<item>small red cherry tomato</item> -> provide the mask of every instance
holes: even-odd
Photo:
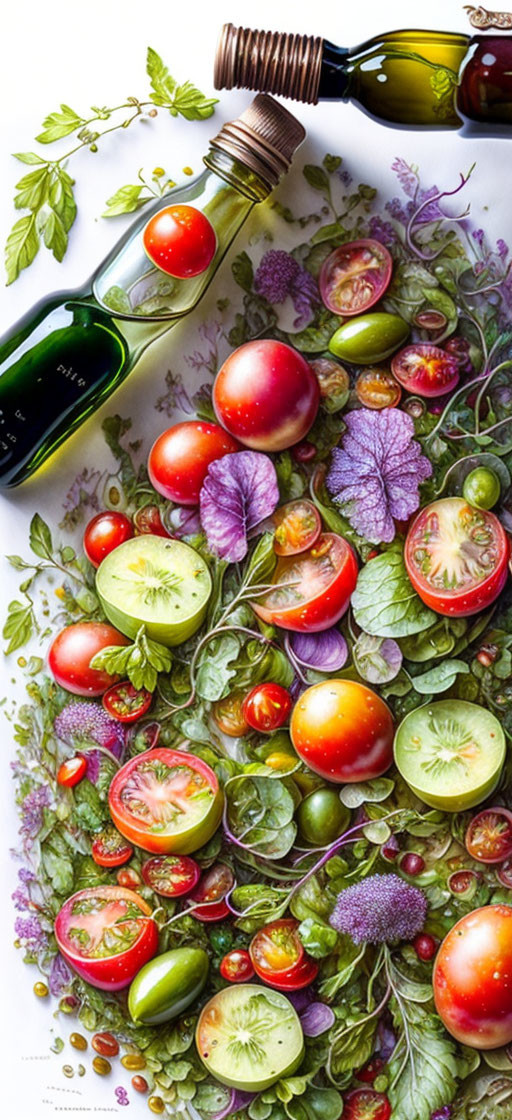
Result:
[[[380,1057],[373,1057],[362,1067],[355,1073],[356,1079],[364,1083],[372,1084],[382,1071],[385,1063]]]
[[[102,698],[102,704],[109,715],[123,723],[133,723],[144,715],[150,708],[154,695],[146,689],[136,689],[130,681],[122,681],[109,688]]]
[[[392,270],[392,259],[386,247],[376,240],[370,239],[362,239],[344,244],[333,251],[324,262],[320,271],[319,284],[322,299],[327,308],[337,315],[348,316],[359,314],[367,310],[381,299],[390,282]]]
[[[84,621],[67,626],[57,634],[50,647],[48,654],[48,667],[57,684],[75,695],[88,696],[101,696],[117,679],[116,675],[110,674],[104,670],[91,668],[90,663],[96,654],[108,646],[129,645],[129,639],[109,624],[97,621]]]
[[[157,438],[150,451],[148,461],[148,470],[151,482],[155,489],[166,498],[181,505],[197,505],[200,491],[211,463],[226,455],[240,450],[240,445],[236,440],[217,424],[195,420],[178,423],[165,431]]]
[[[212,706],[212,716],[220,731],[229,737],[239,737],[244,735],[249,731],[249,726],[243,714],[244,693],[233,692],[224,698],[215,702]]]
[[[166,529],[163,524],[158,506],[149,504],[136,511],[133,517],[133,523],[135,531],[135,535],[154,535],[168,538],[172,535]]]
[[[434,937],[427,933],[420,933],[414,939],[413,946],[420,961],[429,962],[435,956],[438,946],[438,942]]]
[[[205,922],[222,920],[230,914],[229,907],[225,901],[225,897],[235,884],[235,879],[231,868],[224,864],[218,863],[205,872],[191,896],[191,901],[208,905],[198,905],[194,907],[193,916],[197,919]]]
[[[96,836],[92,844],[92,858],[98,866],[107,867],[117,867],[127,862],[133,854],[133,848],[120,834],[113,826],[109,826]]]
[[[120,887],[133,890],[137,890],[141,885],[142,880],[137,871],[134,868],[126,867],[120,869],[116,874],[116,880]]]
[[[178,897],[192,891],[198,882],[201,874],[199,865],[190,856],[174,855],[158,855],[145,861],[141,869],[143,879],[146,885],[152,888],[156,893],[165,897]]]
[[[391,1103],[386,1095],[369,1088],[353,1089],[343,1097],[343,1111],[341,1120],[389,1120],[392,1114]]]
[[[315,445],[309,441],[303,440],[291,448],[291,455],[296,462],[300,464],[305,464],[310,462],[317,456],[317,449]]]
[[[502,863],[512,855],[512,812],[500,806],[483,810],[474,817],[468,827],[465,837],[465,846],[470,856],[477,861],[488,864]]]
[[[125,514],[117,511],[106,510],[98,514],[90,520],[86,527],[83,538],[83,547],[86,555],[92,565],[97,568],[105,557],[122,543],[133,537],[134,531],[132,522]]]
[[[191,205],[175,204],[159,210],[148,222],[143,232],[143,242],[144,248],[151,261],[164,272],[181,280],[199,275],[207,269],[215,255],[217,244],[216,234],[212,225],[204,213]]]
[[[220,965],[220,973],[225,980],[235,983],[244,982],[250,980],[254,975],[254,970],[249,953],[245,950],[241,949],[233,949],[226,954],[223,958]]]
[[[280,685],[272,682],[265,682],[255,686],[247,695],[243,703],[242,709],[244,717],[250,727],[261,733],[269,733],[282,726],[288,719],[292,706],[292,699],[287,689]]]
[[[254,935],[249,948],[250,958],[257,976],[271,986],[284,991],[301,989],[312,983],[318,972],[318,965],[305,952],[297,933],[299,922],[293,919],[279,919],[263,927]]]
[[[455,358],[444,350],[429,343],[417,343],[401,349],[392,359],[391,370],[397,381],[409,392],[427,398],[441,396],[455,389],[460,377],[459,364]]]
[[[86,759],[82,756],[77,755],[64,761],[59,768],[57,774],[57,783],[63,787],[72,788],[80,782],[86,773],[87,767]]]
[[[278,508],[272,516],[272,522],[275,526],[274,533],[274,550],[278,556],[296,555],[311,548],[321,533],[322,525],[320,515],[316,507],[311,501],[303,499],[297,499]]]

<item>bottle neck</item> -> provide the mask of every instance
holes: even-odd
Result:
[[[324,39],[318,91],[318,100],[349,100],[349,75],[347,69],[347,64],[350,53],[348,49],[336,45]]]
[[[271,188],[256,171],[252,170],[249,166],[219,147],[212,145],[207,154],[203,157],[203,161],[207,168],[234,188],[241,194],[255,203],[260,202],[267,198],[270,192]]]

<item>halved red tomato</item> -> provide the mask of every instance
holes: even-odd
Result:
[[[138,509],[133,516],[133,523],[135,531],[135,535],[145,535],[147,534],[160,536],[168,538],[171,536],[163,524],[158,506],[153,504],[149,504]]]
[[[158,927],[150,916],[151,908],[136,892],[117,886],[101,885],[78,891],[64,903],[55,920],[55,934],[59,950],[69,964],[82,978],[95,987],[110,991],[117,991],[127,986],[142,966],[156,954],[158,947]]]
[[[253,967],[259,978],[269,985],[283,991],[300,989],[313,982],[318,972],[318,965],[306,954],[297,932],[299,921],[293,919],[279,919],[261,928],[253,938],[249,947],[249,952]]]
[[[280,557],[273,574],[273,589],[251,604],[256,614],[265,622],[290,630],[302,632],[318,632],[333,626],[345,613],[356,585],[358,572],[357,561],[351,546],[341,537],[333,533],[323,533],[311,548],[295,557]]]
[[[124,723],[131,723],[142,717],[150,708],[154,694],[145,689],[136,689],[130,681],[126,680],[113,685],[102,697],[103,706],[111,716]]]
[[[477,861],[488,864],[500,863],[512,856],[512,812],[500,806],[496,806],[483,810],[474,817],[468,827],[465,837],[465,846],[470,856]]]
[[[402,349],[392,358],[391,369],[395,379],[409,392],[427,398],[441,396],[453,390],[458,383],[460,375],[459,364],[454,357],[444,350],[429,343],[416,343]]]
[[[178,897],[188,893],[193,890],[199,880],[201,872],[198,864],[190,856],[162,855],[155,856],[144,862],[141,869],[142,876],[145,884],[153,889],[156,893],[165,897]]]
[[[72,788],[80,782],[85,775],[87,768],[87,762],[84,756],[76,755],[66,760],[60,765],[57,774],[57,783],[63,787]]]
[[[381,299],[390,282],[393,262],[390,254],[386,247],[375,239],[361,239],[339,246],[325,260],[320,271],[319,282],[321,297],[327,308],[337,315],[350,316],[364,312]]]
[[[109,788],[109,807],[114,824],[129,841],[149,852],[187,854],[196,850],[208,841],[216,830],[222,814],[223,796],[215,773],[205,762],[188,752],[157,747],[136,756],[126,763],[115,775]]]
[[[96,836],[92,843],[92,857],[98,866],[107,867],[117,867],[122,865],[127,862],[133,854],[133,848],[113,826],[109,826]]]
[[[197,919],[205,922],[224,920],[230,913],[225,897],[235,884],[235,878],[230,866],[219,862],[205,872],[191,896],[191,901],[203,904],[194,907],[193,916]]]
[[[412,523],[407,536],[405,548],[405,561],[410,581],[418,594],[425,603],[439,614],[454,616],[468,616],[485,609],[497,598],[506,581],[510,547],[508,539],[498,519],[493,513],[473,507],[460,497],[439,499],[423,509]]]
[[[388,370],[376,367],[369,367],[360,373],[355,384],[355,389],[358,399],[363,406],[367,408],[378,410],[388,407],[395,407],[399,404],[402,394],[402,389],[394,377]]]
[[[310,500],[298,499],[285,504],[277,509],[272,516],[272,521],[275,527],[274,534],[274,549],[277,555],[282,556],[296,555],[305,551],[311,547],[319,537],[322,527],[320,515],[316,507]]]
[[[237,983],[249,981],[254,975],[254,970],[249,953],[243,949],[232,949],[223,958],[220,965],[220,972],[223,978],[232,983]]]
[[[342,1120],[388,1120],[392,1115],[391,1103],[386,1095],[371,1088],[355,1088],[343,1097],[343,1107]]]

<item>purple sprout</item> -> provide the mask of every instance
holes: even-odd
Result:
[[[391,873],[374,875],[342,891],[339,895],[329,922],[334,929],[351,937],[355,944],[369,943],[378,944],[411,940],[422,930],[427,914],[427,900],[423,891]]]
[[[72,974],[66,962],[60,953],[57,953],[53,960],[48,978],[49,988],[52,995],[57,998],[61,997],[68,989],[72,980]]]
[[[39,832],[42,826],[44,818],[44,809],[50,807],[51,803],[51,796],[49,787],[41,785],[33,789],[23,800],[21,806],[21,835],[29,839],[35,838]]]
[[[452,1113],[452,1105],[445,1105],[440,1108],[435,1110],[431,1115],[431,1120],[450,1120]]]
[[[126,737],[123,725],[117,720],[109,716],[101,706],[93,702],[71,701],[61,712],[54,721],[54,728],[57,735],[65,744],[75,750],[89,748],[95,744],[107,751],[117,760],[121,761],[124,753]],[[87,778],[94,783],[98,780],[100,764],[102,756],[101,751],[87,749]]]
[[[290,254],[283,250],[268,250],[264,255],[256,271],[254,278],[254,291],[272,304],[282,304],[289,295],[297,314],[294,325],[299,330],[311,319],[314,305],[320,304],[320,298],[316,282],[311,274]]]
[[[391,245],[396,242],[397,236],[391,223],[384,220],[379,216],[375,215],[369,220],[369,236],[376,239],[381,243],[387,246]]]

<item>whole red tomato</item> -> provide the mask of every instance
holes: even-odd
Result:
[[[199,494],[210,464],[223,456],[240,450],[240,445],[229,434],[216,424],[199,421],[184,421],[166,430],[158,437],[150,451],[148,462],[148,472],[154,488],[166,498],[181,505],[196,505],[199,500]]]
[[[95,655],[108,646],[128,645],[130,640],[109,624],[97,621],[86,621],[73,624],[60,631],[51,644],[48,654],[48,667],[57,684],[73,694],[84,696],[100,696],[119,678],[102,670],[90,668],[90,663]]]
[[[86,527],[83,538],[83,546],[85,553],[91,564],[97,568],[105,557],[123,542],[134,536],[134,529],[131,520],[122,512],[106,510],[98,514],[90,520]]]
[[[222,977],[226,980],[233,983],[248,982],[254,975],[254,968],[249,953],[243,949],[231,949],[223,958],[220,965],[220,972]]]
[[[148,222],[143,233],[144,248],[153,263],[161,270],[175,277],[182,279],[193,277],[200,274],[206,270],[215,254],[217,242],[214,228],[204,213],[193,206],[176,204],[159,210]]]
[[[245,697],[242,708],[243,715],[250,727],[261,733],[270,733],[286,723],[292,706],[292,697],[286,688],[274,682],[265,682],[255,686]]]
[[[243,344],[228,357],[217,375],[213,389],[213,404],[220,423],[245,446],[264,451],[277,451],[288,448],[302,440],[312,426],[317,413],[320,395],[318,382],[309,364],[301,354],[285,343],[269,339],[259,339]]]
[[[383,774],[391,766],[394,731],[392,715],[384,701],[374,692],[362,684],[346,680],[330,679],[306,689],[295,704],[290,723],[290,734],[295,749],[300,757],[312,770],[331,782],[339,783],[367,781]]]
[[[485,1050],[508,1046],[512,1041],[512,1002],[510,995],[512,984],[512,906],[497,904],[484,906],[469,913],[456,923],[444,939],[438,952],[434,968],[433,980],[436,1009],[448,1031],[463,1044]]]

